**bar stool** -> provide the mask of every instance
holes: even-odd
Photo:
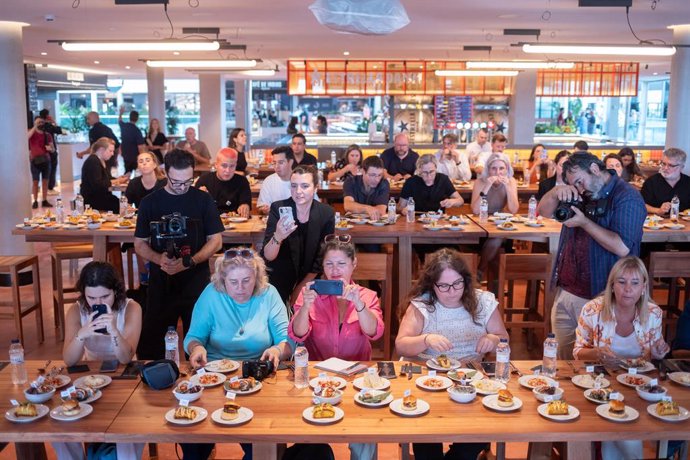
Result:
[[[11,312],[0,312],[0,319],[14,319],[17,333],[20,340],[23,344],[24,342],[22,318],[32,312],[36,311],[36,320],[39,343],[43,343],[44,337],[39,268],[37,256],[0,256],[0,286],[11,288],[12,294],[10,301],[0,301],[0,306],[11,307]],[[33,288],[33,299],[27,301],[20,297],[20,287],[30,284]]]
[[[73,294],[77,292],[76,285],[65,287],[63,280],[62,260],[66,260],[75,261],[79,259],[89,258],[93,258],[93,245],[89,244],[54,244],[51,249],[52,279],[53,301],[55,326],[58,330],[57,338],[64,341],[65,311],[65,302],[75,301],[78,296],[70,295],[66,296],[66,294]]]

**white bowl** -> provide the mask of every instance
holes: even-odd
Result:
[[[564,394],[564,390],[562,388],[558,387],[555,388],[555,392],[553,395],[549,395],[544,393],[540,393],[537,391],[539,387],[532,389],[534,395],[536,399],[542,402],[546,402],[546,396],[551,396],[553,401],[554,400],[560,400]]]
[[[662,388],[664,392],[654,393],[645,390],[644,388],[650,386],[647,384],[643,385],[638,385],[636,388],[638,395],[643,399],[650,402],[657,402],[662,400],[667,393],[667,389],[658,385],[655,386]]]
[[[54,387],[50,386],[52,390],[44,393],[32,394],[28,392],[29,389],[24,390],[24,394],[27,400],[28,401],[35,404],[40,404],[48,401],[52,398],[56,391]]]
[[[473,386],[469,385],[464,386],[472,391],[465,392],[461,392],[456,389],[456,386],[452,386],[447,389],[448,394],[452,400],[461,403],[466,403],[470,402],[475,399],[476,395],[476,390]]]
[[[101,227],[101,223],[99,222],[94,222],[90,223],[87,223],[87,228],[91,230],[99,229]]]
[[[325,397],[318,395],[315,393],[313,393],[313,397],[319,402],[317,403],[327,403],[333,405],[335,405],[341,402],[343,394],[342,390],[335,390],[335,395],[331,397]]]
[[[187,381],[183,381],[175,387],[172,391],[175,397],[179,400],[186,400],[190,402],[198,400],[201,396],[203,392],[203,386],[198,392],[190,393],[180,393],[176,391],[180,385],[184,384],[193,385]]]

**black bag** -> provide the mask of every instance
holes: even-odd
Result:
[[[168,388],[174,385],[179,376],[179,370],[174,361],[163,359],[150,362],[144,365],[141,370],[141,380],[153,389],[158,390]]]
[[[47,155],[40,155],[31,159],[31,163],[35,166],[38,166],[46,163],[50,161],[50,157]]]

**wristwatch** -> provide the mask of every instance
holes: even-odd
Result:
[[[196,263],[192,257],[191,255],[184,255],[182,259],[183,266],[187,268],[191,268],[195,266],[197,264]]]

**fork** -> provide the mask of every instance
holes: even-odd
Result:
[[[515,373],[520,377],[524,376],[523,375],[523,373],[514,365],[512,361],[511,360],[510,365],[512,369],[512,372]]]

